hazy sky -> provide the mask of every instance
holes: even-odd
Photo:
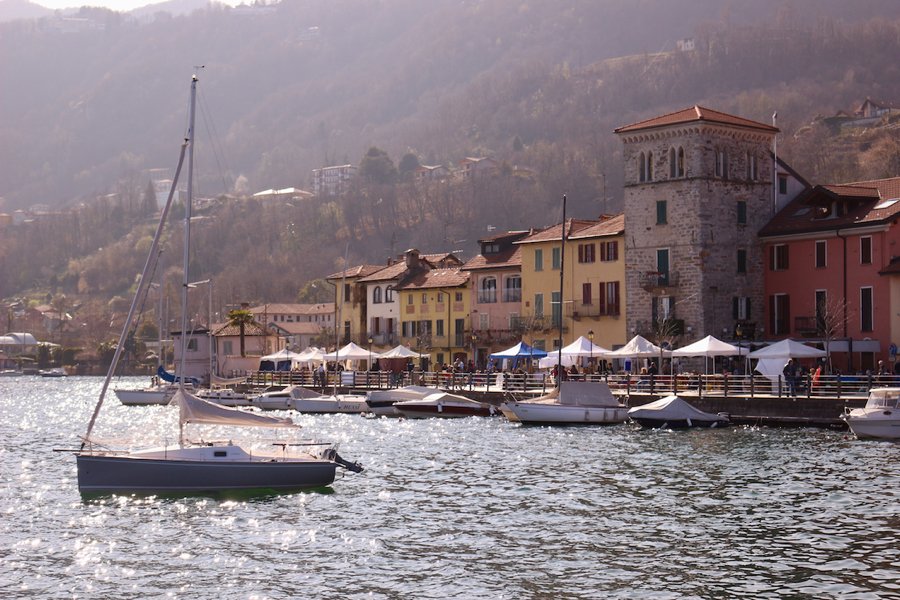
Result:
[[[36,4],[49,8],[54,9],[77,7],[84,5],[91,6],[100,6],[119,11],[125,11],[155,3],[154,0],[31,0]],[[239,4],[242,0],[218,0],[223,3],[233,5]]]

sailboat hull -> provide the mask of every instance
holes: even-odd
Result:
[[[78,483],[80,493],[94,495],[115,494],[213,493],[261,489],[279,491],[289,491],[325,487],[334,481],[337,464],[331,461],[319,459],[277,460],[202,460],[175,458],[149,458],[137,455],[78,454],[77,459]]]

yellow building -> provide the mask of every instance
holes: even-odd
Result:
[[[540,231],[517,242],[522,246],[522,311],[520,323],[524,341],[538,348],[551,350],[559,346],[559,325],[562,324],[562,346],[568,345],[580,336],[591,338],[595,344],[610,349],[623,345],[628,339],[625,322],[624,216],[620,215],[593,220],[567,219],[562,294],[560,294],[560,266],[563,261],[561,224]]]
[[[366,319],[367,315],[366,290],[365,284],[360,284],[359,280],[385,268],[383,265],[358,265],[326,277],[327,281],[335,286],[335,326],[338,343],[342,345],[351,342],[366,347],[367,343]]]
[[[470,310],[469,273],[458,268],[442,268],[419,273],[396,287],[400,302],[400,343],[418,352],[429,354],[431,368],[435,369],[461,358],[465,363],[472,357],[475,340],[471,339]]]

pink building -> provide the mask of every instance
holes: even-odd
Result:
[[[900,227],[896,225],[900,212],[900,177],[838,185],[822,185],[811,187],[787,204],[759,233],[767,260],[765,270],[765,310],[766,338],[806,338],[829,342],[833,367],[846,373],[875,368],[879,359],[892,364],[897,357],[892,351],[892,307],[891,303],[892,259],[900,255]]]

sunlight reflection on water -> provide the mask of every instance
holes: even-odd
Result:
[[[102,597],[198,596],[203,597],[529,598],[850,597],[900,597],[900,473],[900,443],[859,442],[841,433],[808,430],[744,429],[650,433],[623,426],[596,428],[520,428],[501,419],[423,420],[372,419],[349,415],[295,416],[311,437],[340,440],[342,455],[365,464],[365,473],[339,476],[328,493],[317,492],[220,500],[198,497],[172,499],[113,497],[84,502],[78,495],[74,458],[53,448],[74,448],[90,416],[101,381],[95,378],[0,380],[0,461],[3,485],[0,495],[0,574],[5,596]],[[148,443],[173,437],[162,423],[175,411],[162,407],[122,407],[111,393],[100,417],[103,436],[135,436]]]

